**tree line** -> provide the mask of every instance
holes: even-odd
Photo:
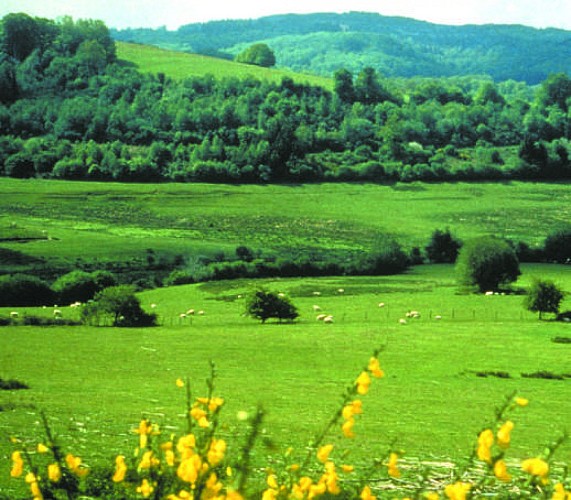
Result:
[[[145,75],[116,58],[114,44],[105,25],[99,21],[74,21],[69,17],[57,22],[11,13],[0,22],[0,174],[17,178],[36,177],[63,179],[153,182],[162,181],[255,182],[368,181],[372,182],[516,179],[569,179],[571,78],[563,73],[551,75],[537,88],[513,81],[497,83],[486,77],[387,79],[370,66],[355,74],[343,68],[334,74],[334,91],[297,83],[286,77],[279,84],[247,78],[216,79],[211,75],[174,81],[163,74]]]

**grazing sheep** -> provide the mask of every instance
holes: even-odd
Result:
[[[321,292],[315,291],[313,293],[314,296],[320,296],[321,294]]]
[[[407,320],[403,318],[399,319],[399,324],[404,325],[408,324],[407,323]]]
[[[188,315],[193,315],[195,314],[195,310],[194,309],[190,309],[185,313]]]
[[[285,293],[280,292],[279,294],[278,292],[278,297],[281,298],[285,298],[286,294],[285,296]]]
[[[331,315],[327,316],[323,319],[324,324],[325,323],[333,323],[333,316]]]
[[[313,305],[312,308],[313,306],[313,311],[316,312],[320,311],[322,310],[320,306],[318,305]]]
[[[485,296],[493,296],[494,294],[494,292],[492,291],[486,291],[485,294]]]
[[[153,303],[150,305],[151,309],[153,309],[157,307],[157,304]]]
[[[19,313],[14,311],[12,312],[10,312],[10,317],[13,319],[17,319],[19,317]]]
[[[199,315],[203,315],[206,313],[202,310],[199,310],[197,314]]]
[[[187,314],[183,313],[182,312],[179,316],[179,318],[183,319],[186,318],[187,318]]]
[[[442,316],[440,315],[436,315],[435,318],[435,320],[441,320],[442,318]]]
[[[339,294],[342,294],[346,291],[342,288],[339,288],[338,291]]]
[[[384,302],[380,302],[378,305],[379,308],[381,308],[385,307],[385,303]]]
[[[58,309],[54,309],[53,314],[54,317],[57,318],[61,318],[62,316],[62,311]]]
[[[320,314],[316,316],[316,319],[319,321],[323,321],[327,316],[326,314]]]

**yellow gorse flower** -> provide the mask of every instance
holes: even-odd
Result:
[[[317,452],[317,457],[319,461],[325,464],[328,460],[330,454],[333,449],[334,446],[332,444],[328,444],[319,448]]]
[[[509,482],[511,479],[511,475],[507,472],[507,468],[505,462],[505,461],[500,459],[496,461],[493,468],[494,474],[498,479],[505,482]]]
[[[531,458],[523,461],[521,465],[522,470],[528,473],[533,476],[541,478],[542,482],[547,483],[547,477],[549,473],[549,464],[543,460],[539,458]]]
[[[376,500],[377,497],[373,495],[371,490],[369,486],[365,486],[361,492],[359,498],[362,500]]]
[[[356,436],[355,435],[352,429],[356,421],[352,418],[348,420],[342,425],[342,431],[345,437],[349,438],[353,438]]]
[[[371,384],[371,379],[368,372],[367,371],[363,371],[359,376],[356,381],[357,389],[358,394],[363,395],[367,394],[368,391]]]
[[[88,470],[82,467],[82,461],[80,457],[77,457],[70,453],[68,453],[65,458],[66,464],[70,471],[79,477],[84,477],[88,472]]]
[[[225,441],[221,439],[215,439],[213,438],[208,451],[207,455],[207,459],[211,466],[215,466],[219,464],[224,458],[227,447],[227,445]]]
[[[504,449],[508,448],[510,444],[511,436],[511,432],[514,427],[514,423],[508,420],[501,426],[497,433],[497,442],[500,447]]]
[[[34,500],[43,500],[43,496],[38,481],[38,477],[32,472],[30,472],[26,475],[25,480],[30,486],[30,490],[32,494]]]
[[[447,497],[451,500],[465,500],[467,494],[471,488],[471,484],[458,481],[451,485],[447,485],[444,492]]]
[[[179,478],[186,482],[190,483],[191,485],[195,484],[203,468],[203,464],[202,460],[200,456],[195,454],[188,458],[181,461],[177,470],[177,474]]]
[[[478,442],[477,455],[479,459],[488,463],[491,463],[491,448],[494,443],[494,435],[491,429],[486,429],[480,433],[478,437]]]
[[[175,383],[178,388],[183,388],[185,386],[185,382],[180,378],[176,379]]]
[[[61,468],[60,467],[58,463],[55,463],[48,465],[48,478],[51,482],[55,483],[59,482],[62,476]]]
[[[154,488],[151,484],[147,479],[143,479],[141,485],[136,489],[137,493],[139,493],[145,498],[149,498],[154,490]]]
[[[139,448],[142,449],[146,448],[148,443],[148,436],[152,434],[153,428],[151,422],[147,419],[142,419],[139,424],[138,428],[134,431],[139,435]]]
[[[43,454],[47,453],[49,452],[49,448],[44,444],[43,443],[39,443],[37,446],[37,449],[38,453]]]
[[[392,452],[389,457],[388,469],[388,473],[391,477],[398,478],[401,476],[400,470],[398,468],[397,463],[398,459],[398,455],[396,453]]]
[[[11,477],[16,478],[20,477],[23,473],[24,466],[24,462],[20,451],[14,451],[11,456],[13,463],[10,474]]]
[[[160,461],[154,456],[154,451],[150,450],[144,453],[142,458],[137,469],[142,470],[150,469],[155,466],[159,465]]]
[[[516,405],[523,407],[527,406],[529,404],[529,400],[525,398],[521,397],[516,397],[514,401],[515,401]]]
[[[380,366],[379,360],[375,357],[371,357],[369,361],[368,368],[368,369],[375,378],[380,378],[384,377],[384,373]]]
[[[118,455],[115,460],[116,466],[114,474],[112,478],[112,482],[121,482],[124,480],[127,470],[127,466],[125,462],[125,457],[122,455]]]
[[[571,492],[565,490],[563,484],[559,483],[557,483],[554,488],[554,491],[552,496],[552,500],[571,500]]]

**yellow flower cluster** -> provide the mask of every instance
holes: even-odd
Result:
[[[197,398],[190,411],[190,415],[198,424],[202,428],[209,428],[210,422],[208,416],[216,413],[225,401],[221,398],[215,397],[217,398]]]
[[[538,478],[543,485],[548,483],[549,468],[549,464],[540,458],[531,458],[523,461],[521,465],[522,470],[527,473],[533,476]]]

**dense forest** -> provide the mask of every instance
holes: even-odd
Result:
[[[275,52],[278,65],[298,71],[329,76],[342,67],[356,74],[366,67],[371,67],[388,77],[442,77],[464,75],[489,75],[497,82],[511,79],[535,85],[546,79],[550,73],[571,73],[571,33],[565,30],[551,29],[540,30],[520,25],[488,25],[446,26],[406,18],[384,16],[374,13],[352,12],[343,14],[325,13],[301,15],[278,15],[249,20],[229,20],[185,25],[174,31],[163,29],[129,29],[111,32],[117,40],[130,41],[183,51],[233,58],[249,45],[261,42],[268,44]]]
[[[2,19],[0,39],[0,174],[20,178],[36,176],[82,180],[250,182],[368,181],[374,182],[503,179],[559,179],[571,177],[570,153],[571,121],[571,80],[566,72],[551,74],[537,87],[510,80],[496,83],[490,77],[408,78],[387,78],[371,66],[354,73],[342,68],[334,73],[334,90],[299,84],[286,77],[279,83],[237,78],[218,80],[210,75],[175,81],[162,74],[144,75],[124,61],[117,60],[114,43],[106,26],[98,21],[64,19],[58,22],[12,13]]]

